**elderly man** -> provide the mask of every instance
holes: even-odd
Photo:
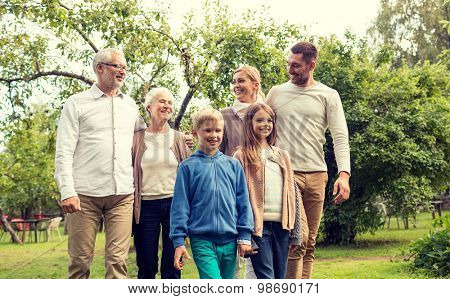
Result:
[[[55,166],[55,177],[61,193],[63,211],[69,213],[66,219],[68,223],[68,250],[70,258],[68,270],[68,278],[89,278],[91,262],[93,258],[96,235],[101,218],[104,217],[106,232],[105,264],[106,270],[105,278],[127,278],[126,264],[130,242],[132,222],[133,196],[134,189],[131,150],[134,131],[145,125],[140,120],[137,107],[134,101],[119,90],[126,76],[127,65],[123,52],[116,49],[109,48],[99,51],[94,57],[93,68],[97,76],[97,82],[90,89],[72,96],[67,100],[62,111],[57,131]]]
[[[329,128],[333,139],[335,156],[337,161],[339,176],[334,185],[335,204],[340,203],[348,199],[350,192],[349,182],[350,170],[350,156],[348,140],[348,131],[341,101],[338,92],[321,83],[314,80],[313,75],[316,64],[318,51],[314,45],[308,42],[299,42],[292,47],[288,60],[288,69],[290,76],[290,81],[272,88],[267,97],[267,102],[277,114],[278,145],[282,148],[289,151],[291,158],[296,181],[300,188],[302,199],[302,246],[291,246],[289,253],[288,266],[286,278],[311,278],[316,238],[321,219],[327,181],[328,180],[327,169],[324,157],[323,146],[325,142],[325,130]]]

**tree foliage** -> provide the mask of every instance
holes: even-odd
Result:
[[[186,90],[179,107],[174,124],[177,129],[189,104],[193,97],[209,99],[215,107],[224,106],[230,98],[228,90],[232,70],[241,64],[251,64],[261,69],[265,75],[264,80],[267,89],[274,84],[282,81],[286,71],[280,62],[284,59],[283,52],[288,45],[300,36],[300,28],[287,24],[279,26],[272,20],[259,14],[248,13],[241,19],[232,19],[228,8],[217,1],[206,1],[202,12],[192,12],[186,16],[181,31],[175,32],[167,23],[168,9],[154,1],[152,5],[136,0],[126,1],[86,0],[73,2],[69,5],[57,0],[26,1],[22,0],[8,0],[0,9],[5,21],[0,36],[0,48],[5,54],[0,61],[0,82],[8,92],[9,106],[14,108],[26,106],[26,100],[37,87],[44,91],[49,83],[57,90],[59,102],[54,105],[58,108],[64,98],[95,82],[90,64],[93,56],[98,49],[113,46],[123,49],[130,67],[130,77],[125,88],[138,102],[142,102],[145,94],[151,87],[164,86],[171,88],[176,95],[181,90]],[[200,15],[203,20],[197,20],[195,15]]]
[[[349,35],[345,41],[332,40],[322,40],[317,72],[318,79],[339,91],[343,102],[349,128],[352,166],[351,186],[352,190],[351,200],[338,207],[331,205],[332,197],[330,193],[333,185],[329,185],[324,224],[325,237],[328,242],[341,243],[352,242],[357,234],[368,230],[373,231],[377,228],[381,220],[373,203],[381,196],[390,210],[405,219],[415,215],[419,206],[428,206],[428,202],[439,192],[443,191],[448,185],[450,142],[450,125],[448,117],[450,112],[449,93],[449,73],[444,65],[425,63],[411,68],[407,66],[392,68],[392,60],[380,64],[380,53],[371,54],[366,44]],[[326,149],[328,167],[332,176],[336,171],[331,141],[329,137]]]
[[[34,112],[30,117],[18,120],[2,128],[7,134],[5,138],[5,151],[0,153],[0,207],[7,213],[18,214],[25,218],[30,218],[33,214],[31,213],[41,210],[46,211],[53,210],[57,207],[55,203],[59,196],[56,184],[53,178],[54,168],[53,163],[54,159],[55,143],[56,113],[46,110],[42,107],[36,107]]]
[[[161,32],[165,37],[172,42],[176,51],[188,90],[182,102],[174,123],[175,127],[179,127],[188,105],[193,96],[209,100],[212,106],[216,108],[230,104],[232,100],[229,88],[233,70],[243,64],[249,64],[259,68],[263,75],[262,82],[263,87],[267,90],[276,83],[282,82],[287,72],[284,66],[284,52],[287,46],[301,36],[301,28],[291,25],[279,26],[274,20],[254,12],[243,14],[242,19],[231,19],[231,14],[227,6],[223,5],[218,1],[206,1],[202,12],[190,12],[186,17],[180,34],[175,36],[169,32]],[[197,19],[200,14],[201,20]]]
[[[381,0],[381,7],[372,27],[368,32],[383,45],[388,45],[393,49],[396,54],[396,65],[400,65],[403,59],[411,65],[424,60],[436,61],[439,54],[444,50],[450,49],[450,32],[441,26],[450,20],[450,6],[448,0]]]
[[[0,46],[4,54],[0,63],[0,82],[7,86],[14,100],[9,97],[13,107],[22,106],[35,89],[40,88],[45,92],[49,85],[57,91],[54,106],[59,107],[62,101],[70,95],[88,87],[95,79],[91,65],[93,56],[100,48],[117,47],[124,50],[130,69],[130,74],[125,91],[131,92],[139,101],[148,88],[157,85],[173,86],[174,76],[170,72],[171,63],[167,60],[171,50],[166,41],[160,38],[159,34],[149,29],[149,24],[162,28],[168,26],[160,12],[142,8],[139,1],[105,1],[101,0],[73,1],[66,5],[63,1],[47,0],[37,1],[8,0],[0,10],[3,14],[2,31],[0,38]]]

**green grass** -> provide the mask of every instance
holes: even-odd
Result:
[[[404,261],[403,251],[407,252],[409,243],[423,236],[431,229],[431,215],[427,213],[418,214],[417,223],[417,228],[407,230],[403,229],[397,229],[394,218],[389,229],[380,229],[373,235],[368,233],[357,237],[356,244],[344,246],[324,246],[319,244],[316,251],[316,259],[314,265],[313,278],[429,278],[424,272],[412,271],[408,263]],[[23,245],[11,244],[8,236],[4,236],[0,242],[0,279],[5,278],[65,278],[67,274],[68,255],[67,250],[67,236],[63,236],[63,242],[54,237],[50,243],[27,243]],[[105,236],[101,232],[97,237],[94,260],[91,269],[91,278],[104,278],[104,252]],[[187,261],[185,268],[182,273],[182,278],[198,278],[198,274],[193,261]],[[132,247],[129,255],[128,268],[130,278],[137,278],[137,269],[135,263],[135,253]]]
[[[314,266],[313,278],[430,278],[429,275],[422,271],[414,271],[409,267],[409,263],[404,261],[408,254],[408,249],[410,242],[422,237],[434,228],[431,226],[432,221],[430,213],[422,213],[417,216],[416,228],[411,228],[407,230],[403,229],[401,224],[398,230],[395,219],[391,219],[391,225],[389,229],[380,229],[373,234],[367,233],[356,237],[356,244],[344,246],[339,246],[335,245],[329,246],[318,245],[316,251],[316,259]],[[450,214],[447,210],[444,214]]]

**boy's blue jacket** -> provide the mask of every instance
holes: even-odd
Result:
[[[237,159],[226,156],[219,151],[211,157],[201,151],[196,151],[192,156],[182,162],[179,166],[175,184],[170,217],[170,235],[175,247],[184,245],[184,237],[199,237],[218,244],[222,244],[238,240],[250,240],[253,229],[253,216],[250,204],[246,181],[242,167]]]

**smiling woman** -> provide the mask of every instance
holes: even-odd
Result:
[[[236,98],[232,107],[228,107],[221,110],[224,120],[224,132],[223,141],[220,147],[221,151],[228,156],[232,156],[237,147],[241,145],[241,137],[243,130],[242,119],[248,107],[257,101],[262,101],[265,96],[261,89],[261,83],[260,72],[254,66],[241,66],[234,71],[231,86],[231,92]]]
[[[158,248],[160,231],[162,227],[162,241],[161,278],[174,279],[180,278],[180,271],[176,270],[173,265],[174,248],[172,242],[169,238],[170,209],[172,200],[176,174],[179,163],[190,155],[190,149],[186,146],[183,134],[170,128],[168,123],[173,113],[174,96],[167,88],[154,88],[146,95],[145,106],[151,118],[151,123],[147,129],[135,133],[132,152],[133,156],[135,193],[134,214],[134,223],[133,228],[138,270],[138,278],[149,278],[154,279],[158,271]]]

